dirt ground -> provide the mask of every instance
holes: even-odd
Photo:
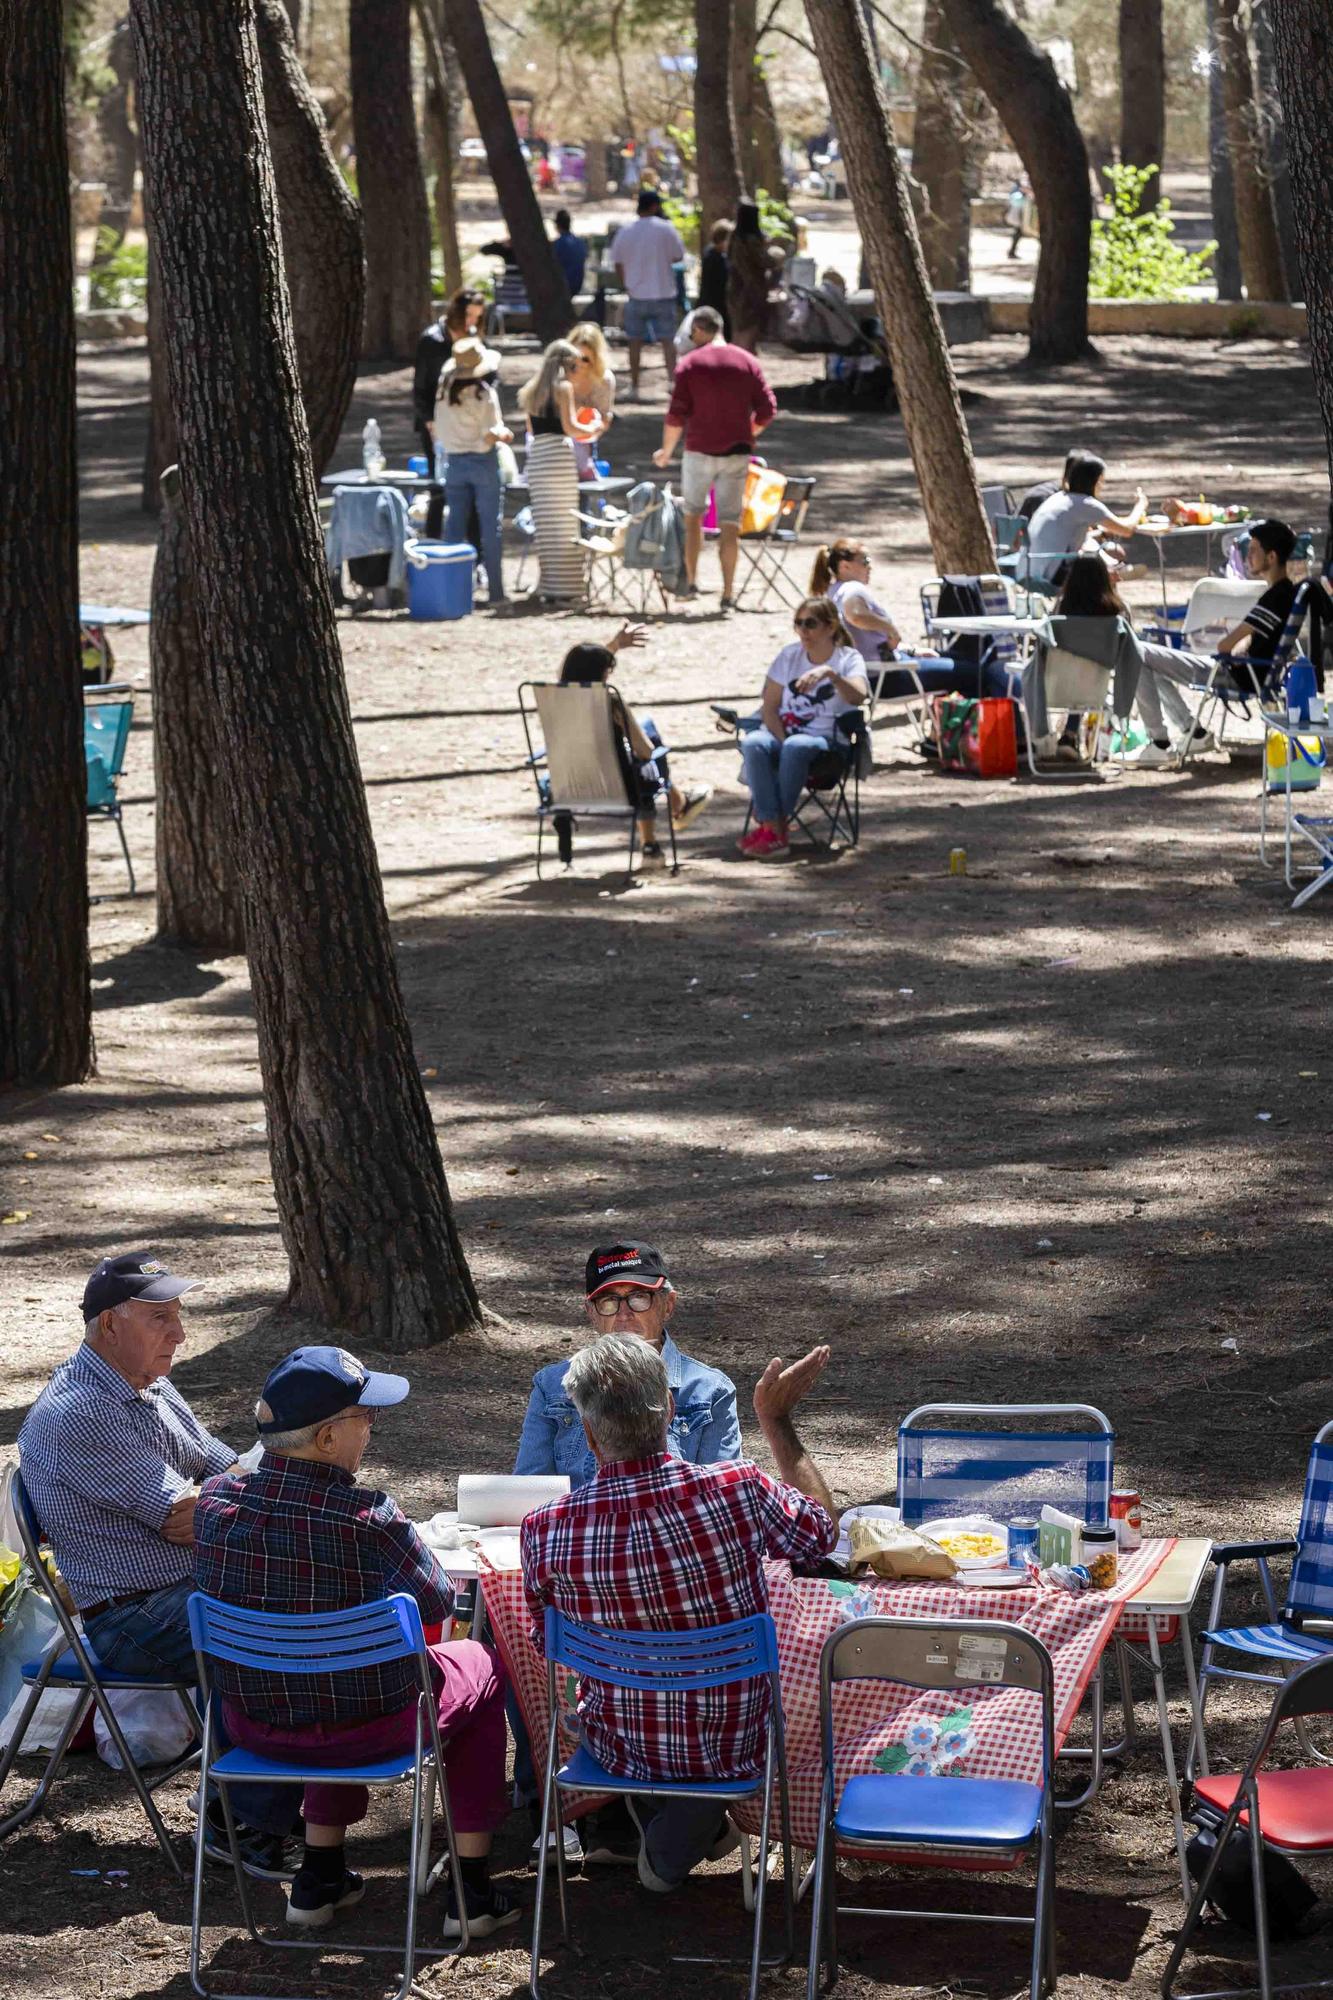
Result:
[[[634,1233],[664,1246],[680,1287],[682,1342],[750,1387],[765,1359],[829,1339],[835,1359],[804,1426],[842,1501],[886,1492],[897,1419],[923,1399],[1087,1399],[1115,1420],[1120,1475],[1141,1486],[1152,1530],[1238,1535],[1291,1529],[1310,1437],[1330,1410],[1328,1127],[1332,900],[1292,915],[1279,875],[1258,865],[1254,758],[1086,785],[948,782],[920,764],[902,727],[880,729],[857,852],[759,869],[734,854],[743,808],[735,756],[713,729],[710,700],[751,700],[789,624],[781,610],[722,618],[710,596],[660,622],[617,678],[672,745],[678,772],[717,785],[716,807],[684,838],[685,867],[626,890],[614,842],[579,838],[573,874],[535,880],[533,799],[513,697],[520,679],[552,674],[566,645],[610,630],[609,616],[524,615],[438,626],[382,614],[342,625],[349,687],[409,1008],[463,1233],[495,1327],[410,1359],[414,1401],[374,1435],[375,1473],[418,1515],[452,1503],[458,1471],[509,1466],[531,1372],[578,1337],[582,1258],[596,1239]],[[146,642],[117,640],[118,668],[142,688],[122,792],[141,893],[129,899],[110,828],[91,829],[98,1078],[79,1089],[7,1100],[2,1158],[6,1261],[3,1443],[78,1330],[82,1278],[98,1254],[143,1242],[205,1279],[176,1378],[207,1421],[243,1446],[256,1387],[277,1355],[310,1332],[278,1309],[284,1285],[244,963],[196,960],[153,943],[153,784]],[[1044,377],[1022,371],[1018,344],[997,339],[957,354],[983,477],[1020,488],[1086,441],[1109,457],[1112,489],[1236,496],[1307,526],[1323,520],[1325,459],[1304,352],[1291,345],[1107,341],[1097,362]],[[6,1986],[36,1995],[185,1996],[188,1906],[113,1774],[78,1758],[51,1813],[0,1847]],[[1058,1909],[1063,1992],[1154,1992],[1177,1913],[1168,1804],[1144,1698],[1139,1756],[1060,1830]],[[773,462],[820,475],[811,529],[864,535],[890,605],[911,634],[930,558],[897,417],[786,413],[770,436]],[[147,386],[141,346],[82,356],[84,596],[147,604],[155,526],[137,510]],[[626,1879],[574,1888],[575,1951],[556,1954],[552,1995],[677,1992],[671,1951],[739,1943],[734,1875],[726,1868],[663,1906]],[[1014,1992],[1024,1981],[1023,1939],[911,1924],[851,1932],[841,1993]],[[526,1924],[510,1947],[429,1973],[426,1989],[503,2000],[526,1989]],[[363,376],[339,462],[355,463],[361,424],[377,414],[394,462],[411,448],[405,372]],[[664,401],[657,378],[610,434],[617,471],[646,465]],[[216,1977],[272,1987],[231,1935],[232,1905],[218,1890],[209,1908]],[[401,1854],[399,1805],[379,1807],[362,1851],[387,1878]],[[527,1901],[526,1827],[515,1817],[500,1846],[501,1869]],[[1256,1711],[1242,1701],[1218,1704],[1220,1749],[1240,1754]],[[378,1992],[354,1961],[328,1961],[319,1992]],[[990,1907],[1022,1908],[1016,1886],[963,1889]],[[700,1994],[732,1994],[739,1975],[692,1970]],[[1327,1944],[1301,1947],[1290,1977],[1326,1968]],[[387,1932],[395,1891],[386,1878],[366,1908]],[[184,1834],[189,1783],[179,1780],[166,1809]],[[803,1976],[791,1969],[764,1988],[794,2000]],[[810,365],[775,359],[779,381],[804,379]],[[125,1882],[75,1874],[125,1867]]]

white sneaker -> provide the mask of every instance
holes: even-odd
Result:
[[[580,1865],[583,1859],[583,1851],[576,1827],[570,1823],[562,1827],[564,1855],[566,1866]],[[540,1832],[530,1848],[529,1866],[535,1868],[540,1864],[542,1846]],[[547,1835],[546,1866],[552,1866],[555,1860],[556,1829],[552,1829]]]
[[[1178,760],[1177,754],[1169,745],[1161,745],[1149,740],[1131,761],[1137,769],[1159,769],[1174,766]]]

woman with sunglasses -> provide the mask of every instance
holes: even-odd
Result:
[[[757,860],[782,859],[789,851],[788,826],[816,759],[827,752],[851,755],[851,747],[838,729],[839,718],[860,708],[869,696],[865,665],[830,598],[806,597],[794,613],[795,641],[784,647],[773,662],[764,683],[761,728],[742,734],[740,745],[745,779],[751,794],[755,824],[738,842],[740,853]]]

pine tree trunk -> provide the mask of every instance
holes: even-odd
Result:
[[[1038,49],[996,0],[944,0],[945,11],[960,51],[998,115],[1020,157],[1032,187],[1039,218],[1040,244],[1030,316],[1029,360],[1042,365],[1078,360],[1089,355],[1087,298],[1093,209],[1087,151],[1068,95],[1049,57]]]
[[[1119,44],[1121,99],[1120,156],[1122,163],[1139,168],[1162,167],[1165,146],[1165,58],[1163,32],[1163,0],[1119,0]],[[1154,209],[1161,193],[1160,173],[1155,172],[1144,188],[1141,205],[1144,210]]]
[[[742,188],[751,191],[764,183],[759,180],[757,170],[758,125],[756,46],[757,24],[757,0],[732,0],[733,14],[731,44],[731,84],[738,167]],[[780,184],[771,191],[781,192]]]
[[[257,0],[257,25],[263,77],[266,120],[281,217],[283,254],[299,365],[302,396],[316,475],[322,474],[333,455],[354,389],[366,291],[361,212],[329,150],[324,116],[297,57],[284,0]]]
[[[358,193],[365,225],[366,303],[362,352],[368,358],[411,360],[430,309],[430,221],[416,129],[411,66],[411,21],[409,0],[350,0],[349,29],[350,73]]]
[[[951,361],[930,287],[888,109],[857,0],[806,0],[806,11],[842,148],[852,201],[888,343],[905,431],[920,489],[935,561],[941,572],[983,574],[993,567],[994,555]]]
[[[479,1306],[459,1240],[402,1002],[342,674],[284,275],[253,11],[209,0],[133,0],[145,172],[157,228],[171,394],[180,433],[183,501],[194,564],[200,634],[217,714],[217,738],[242,893],[276,1200],[291,1269],[289,1303],[296,1309],[386,1351],[439,1340],[477,1321]]]
[[[1271,0],[1254,0],[1252,15],[1256,63],[1256,99],[1268,176],[1272,190],[1286,298],[1301,298],[1300,262],[1284,120],[1276,81]]]
[[[781,134],[763,64],[761,60],[755,65],[754,86],[755,148],[753,171],[753,186],[775,195],[784,195],[786,184],[782,156]]]
[[[1274,0],[1271,11],[1276,77],[1284,119],[1293,192],[1301,278],[1307,310],[1311,362],[1325,433],[1331,485],[1333,489],[1333,18],[1324,0]]]
[[[89,270],[89,303],[94,309],[106,302],[99,291],[99,277],[124,240],[131,221],[138,151],[137,140],[130,118],[130,103],[133,78],[133,59],[128,20],[121,20],[110,35],[103,58],[116,81],[97,103],[97,124],[101,147],[101,165],[105,183],[93,256]]]
[[[153,221],[145,187],[144,208],[147,242],[147,287],[146,294],[147,342],[149,365],[149,415],[141,483],[141,511],[151,515],[159,514],[162,504],[161,481],[164,471],[177,457],[174,422],[167,392],[166,362],[162,344],[161,302],[155,250]]]
[[[493,53],[480,0],[449,0],[448,21],[516,262],[522,274],[537,336],[545,343],[567,334],[574,318],[568,288],[548,238],[539,203],[522,154],[505,90]]]
[[[1208,54],[1210,199],[1212,228],[1217,247],[1213,256],[1213,274],[1218,300],[1239,301],[1242,296],[1240,261],[1231,162],[1227,141],[1220,66],[1217,43],[1214,0],[1205,0]]]
[[[970,289],[970,175],[971,134],[978,112],[976,88],[957,49],[940,0],[926,0],[921,33],[923,48],[918,71],[911,173],[924,192],[926,205],[920,230],[923,252],[932,287],[941,290]]]
[[[731,52],[733,0],[695,0],[696,65],[694,83],[696,166],[700,212],[700,243],[707,243],[712,226],[720,219],[733,217],[744,187],[739,163],[732,92]]]
[[[455,184],[461,81],[440,0],[417,0],[416,13],[426,58],[428,83],[424,104],[423,135],[435,169],[434,203],[436,232],[442,253],[444,294],[448,297],[461,288],[463,282]]]
[[[1268,164],[1258,123],[1246,21],[1241,0],[1215,0],[1215,21],[1224,113],[1232,171],[1242,279],[1248,299],[1258,301],[1282,300],[1287,296]]]
[[[0,562],[0,621],[4,658],[0,679],[0,1084],[69,1084],[89,1075],[93,1063],[87,930],[86,789],[79,648],[74,309],[69,170],[65,126],[62,0],[0,0]]]

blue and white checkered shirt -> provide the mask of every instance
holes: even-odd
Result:
[[[194,1483],[231,1467],[237,1454],[203,1427],[165,1376],[140,1392],[86,1345],[58,1369],[27,1415],[18,1436],[23,1479],[58,1566],[79,1608],[107,1599],[169,1587],[193,1576],[193,1549],[167,1542],[160,1532],[173,1502]]]

